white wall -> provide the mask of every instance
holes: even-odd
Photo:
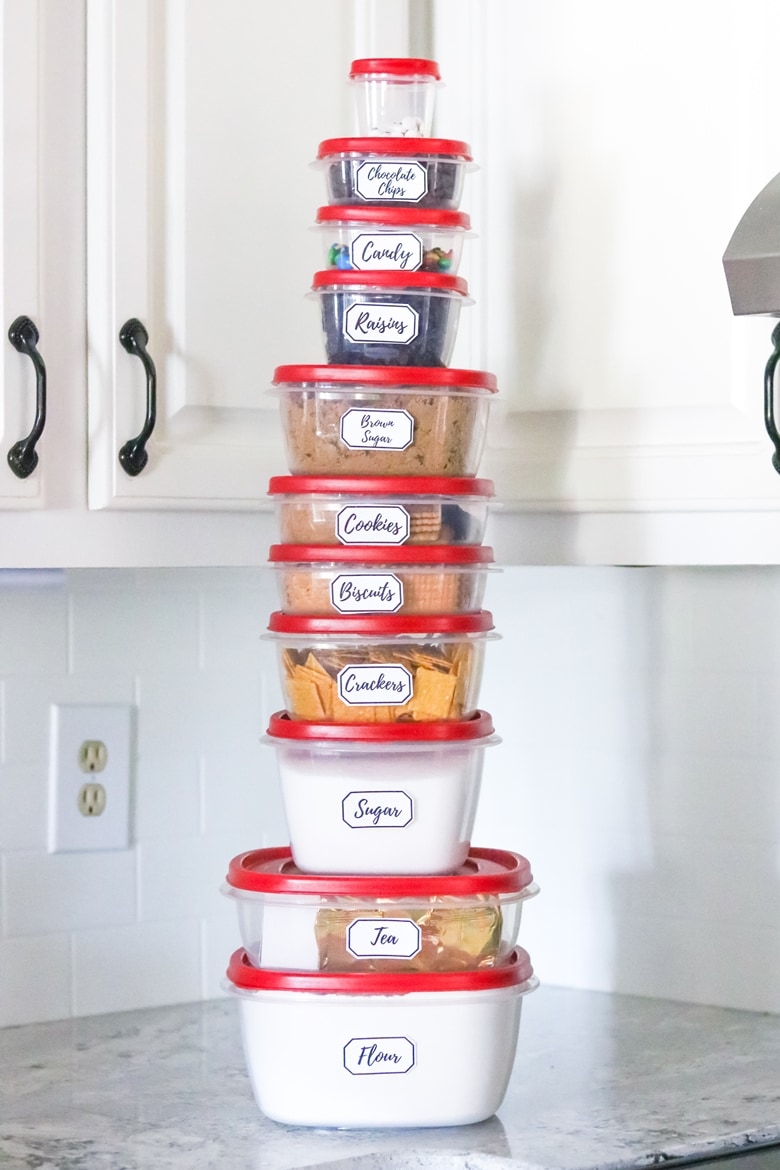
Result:
[[[488,599],[503,639],[489,646],[482,698],[505,742],[488,754],[474,843],[514,848],[528,855],[543,891],[525,910],[522,933],[542,980],[780,1012],[780,726],[780,569],[515,568],[490,578]],[[286,840],[272,749],[259,744],[269,712],[281,703],[270,647],[259,639],[274,601],[272,582],[263,570],[73,571],[62,588],[0,592],[0,1025],[213,997],[237,935],[233,907],[217,892],[229,858],[243,849]],[[80,701],[136,703],[138,732],[132,848],[124,853],[46,854],[48,704]]]

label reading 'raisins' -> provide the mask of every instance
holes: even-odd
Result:
[[[346,704],[356,706],[402,706],[411,699],[413,691],[413,680],[411,672],[405,667],[397,664],[387,664],[359,664],[346,666],[340,670],[337,676],[337,689],[339,698]]]
[[[423,261],[422,241],[413,233],[389,233],[360,233],[353,240],[350,247],[350,259],[353,268],[359,270],[389,270],[412,271],[420,269]]]
[[[392,790],[384,791],[354,791],[347,794],[342,801],[342,821],[351,828],[404,828],[413,821],[414,807],[412,798],[403,790]]]
[[[419,314],[410,304],[353,302],[345,312],[343,322],[343,333],[348,340],[362,345],[375,343],[399,345],[409,345],[419,334]]]
[[[427,194],[428,186],[427,167],[418,161],[410,160],[381,162],[363,162],[357,168],[355,175],[355,189],[358,196],[364,200],[418,202]]]
[[[351,449],[405,450],[412,443],[414,434],[414,418],[404,409],[365,410],[353,408],[346,411],[340,418],[340,435],[344,445]]]
[[[331,605],[340,613],[396,613],[403,603],[403,584],[394,574],[367,573],[365,574],[338,574],[331,583],[330,588]]]
[[[410,533],[410,519],[408,511],[400,505],[375,506],[371,505],[356,505],[342,508],[338,513],[336,519],[336,535],[342,544],[377,545],[400,545],[407,541]]]
[[[388,1074],[400,1074],[409,1072],[415,1066],[415,1047],[412,1041],[403,1036],[383,1037],[360,1037],[349,1040],[343,1049],[343,1064],[345,1069],[353,1075]]]
[[[356,918],[349,924],[346,937],[347,950],[356,958],[385,958],[410,959],[419,953],[422,944],[420,927],[411,919],[374,918]]]

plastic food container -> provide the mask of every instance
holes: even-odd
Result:
[[[295,973],[253,968],[240,950],[231,959],[225,988],[238,996],[245,1057],[255,1099],[264,1115],[283,1124],[330,1127],[422,1127],[472,1124],[492,1116],[503,1100],[516,1053],[523,996],[539,987],[527,953],[518,947],[504,967],[446,974],[342,974]]]
[[[294,474],[335,475],[396,475],[475,476],[483,452],[490,405],[497,388],[495,376],[485,372],[442,368],[342,365],[299,365],[278,367],[274,374],[274,391],[279,397],[289,470]]]
[[[437,723],[348,725],[295,721],[282,711],[271,717],[265,741],[275,748],[293,861],[302,871],[317,873],[447,874],[463,864],[468,854],[482,776],[485,748],[501,743],[488,713],[480,711],[471,720]]]
[[[290,544],[365,545],[441,544],[452,545],[482,544],[487,520],[488,504],[494,493],[492,481],[483,479],[416,476],[363,476],[293,476],[273,476],[269,482],[269,492],[275,503],[280,541]]]
[[[381,547],[346,547],[278,544],[270,547],[269,561],[274,570],[281,608],[285,613],[327,616],[337,614],[437,614],[474,612],[481,608],[488,573],[494,561],[493,550],[487,546],[405,545],[391,552]]]
[[[358,127],[360,135],[384,135],[422,137],[431,134],[436,88],[440,80],[439,67],[435,61],[418,58],[374,58],[353,60],[349,76],[354,89]]]
[[[475,712],[483,673],[485,641],[494,637],[492,614],[483,610],[475,614],[404,616],[400,615],[312,617],[271,613],[268,636],[276,641],[282,689],[291,718],[318,722],[391,724],[399,721],[412,723],[469,718]]]
[[[276,969],[336,973],[402,972],[423,973],[475,970],[504,964],[516,944],[524,901],[538,893],[527,859],[513,852],[489,849],[471,849],[463,865],[444,875],[304,874],[294,863],[289,849],[278,847],[244,853],[231,860],[222,892],[236,902],[242,944],[251,965]]]
[[[386,270],[411,271],[421,270],[435,273],[455,275],[459,268],[464,238],[471,236],[469,216],[464,213],[442,210],[419,211],[412,207],[326,206],[317,211],[317,223],[323,243],[323,263],[326,268],[363,271]]]
[[[461,141],[435,138],[387,137],[351,137],[325,140],[320,144],[316,165],[326,169],[328,200],[332,205],[369,204],[382,206],[390,203],[455,210],[459,208],[466,171],[475,170],[469,145]]]
[[[467,284],[461,277],[419,272],[358,272],[329,270],[315,273],[311,294],[319,299],[324,343],[328,363],[418,366],[446,366],[452,356],[461,306],[473,304],[467,293]]]

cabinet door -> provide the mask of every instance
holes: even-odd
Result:
[[[310,228],[324,196],[324,177],[310,166],[322,138],[352,132],[348,76],[353,44],[349,4],[344,0],[326,4],[289,0],[275,5],[239,0],[87,0],[88,148],[89,507],[94,508],[256,509],[263,506],[268,477],[285,469],[276,400],[266,393],[276,364],[324,360],[317,304],[305,297],[319,263],[319,241]],[[119,329],[131,317],[144,323],[157,373],[157,423],[148,446],[148,466],[136,477],[127,476],[116,459],[120,447],[143,428],[146,384],[142,363],[119,345]]]

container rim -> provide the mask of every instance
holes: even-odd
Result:
[[[328,494],[385,495],[395,498],[406,495],[418,496],[493,497],[495,493],[494,482],[488,479],[427,476],[327,476],[294,475],[280,475],[269,478],[268,495],[303,494]]]
[[[327,744],[352,743],[360,745],[374,743],[389,745],[394,743],[414,745],[452,743],[458,744],[488,739],[492,742],[500,742],[494,731],[492,716],[488,712],[478,709],[471,718],[462,720],[377,724],[343,724],[291,719],[287,710],[277,711],[270,716],[265,738],[267,742],[282,741],[303,742],[320,741]]]
[[[311,291],[315,293],[344,289],[358,289],[364,292],[386,289],[412,291],[419,295],[427,293],[433,295],[456,294],[468,299],[468,285],[464,277],[420,271],[378,270],[345,270],[331,269],[314,272]]]
[[[413,566],[437,568],[446,567],[481,567],[495,564],[493,547],[485,545],[410,545],[388,546],[314,545],[280,543],[269,546],[268,562],[275,565],[295,564],[332,565],[364,565],[386,569],[396,566]]]
[[[476,634],[489,632],[494,629],[492,612],[484,610],[460,614],[363,614],[315,616],[309,615],[287,614],[277,610],[270,614],[267,630],[273,634],[296,635],[323,634],[337,637],[347,635],[367,635],[371,637],[406,635],[423,640],[441,634]]]
[[[435,60],[417,57],[401,58],[364,58],[352,60],[349,76],[350,80],[378,74],[383,75],[405,77],[422,77],[428,80],[441,81],[441,76],[439,66]]]
[[[446,367],[423,367],[361,366],[291,364],[277,367],[274,372],[272,385],[276,387],[289,383],[320,383],[387,388],[404,388],[413,391],[423,387],[428,391],[435,388],[496,392],[498,388],[496,375],[485,371],[465,370]]]
[[[356,205],[329,205],[319,207],[316,214],[316,226],[353,222],[381,227],[416,226],[442,229],[470,231],[471,227],[470,215],[459,210],[389,205],[385,207]]]
[[[333,155],[346,154],[365,154],[379,157],[425,155],[454,156],[458,161],[473,162],[470,146],[465,141],[439,138],[428,138],[367,136],[365,137],[342,137],[323,140],[319,145],[317,157],[318,161],[326,160]]]

